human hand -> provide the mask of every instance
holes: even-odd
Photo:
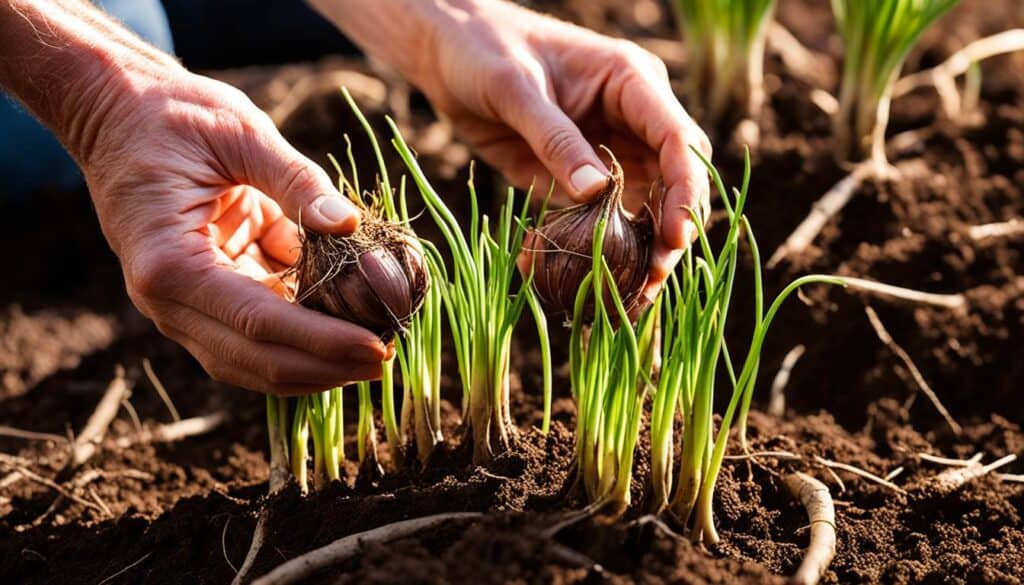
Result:
[[[382,361],[392,352],[369,330],[284,301],[279,271],[295,262],[299,245],[296,219],[308,230],[344,234],[356,229],[360,216],[354,205],[340,196],[325,172],[290,146],[280,135],[269,119],[236,88],[179,69],[163,69],[159,76],[119,71],[128,78],[110,83],[111,95],[82,127],[76,148],[104,233],[121,262],[130,299],[166,335],[186,347],[213,378],[258,391],[280,395],[308,394],[353,381],[380,377]]]
[[[609,146],[625,170],[626,203],[633,211],[648,203],[656,220],[656,242],[644,295],[651,301],[697,233],[688,209],[708,218],[709,186],[706,169],[691,147],[711,159],[710,142],[673,95],[664,64],[657,57],[629,41],[612,39],[502,1],[452,1],[445,8],[451,19],[435,18],[426,53],[409,74],[440,114],[450,119],[460,137],[469,143],[485,161],[501,170],[511,182],[521,188],[534,184],[542,193],[553,177],[563,194],[576,203],[588,200],[604,186],[608,172],[592,145]],[[664,181],[651,202],[646,199],[656,179]]]

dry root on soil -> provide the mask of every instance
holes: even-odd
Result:
[[[810,530],[810,541],[803,560],[796,572],[791,579],[792,583],[802,585],[815,585],[827,569],[835,554],[836,549],[837,533],[834,504],[827,486],[818,480],[802,472],[797,472],[786,476],[784,481],[792,496],[798,499],[807,511]]]
[[[284,585],[300,581],[322,569],[342,562],[355,555],[365,544],[376,543],[384,543],[403,538],[452,520],[461,520],[480,517],[481,513],[445,513],[397,522],[341,538],[332,543],[299,556],[279,566],[266,575],[253,581],[253,585]]]
[[[929,399],[946,422],[956,436],[962,435],[962,428],[953,418],[930,386],[905,350],[895,342],[874,310],[869,306],[865,306],[865,311],[871,324],[880,340],[899,358],[910,373],[918,387]]]

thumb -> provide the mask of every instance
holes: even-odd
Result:
[[[234,161],[239,168],[229,171],[238,182],[255,187],[277,202],[290,219],[315,232],[345,234],[352,233],[359,225],[360,211],[350,200],[342,195],[323,169],[303,155],[287,142],[273,126],[256,135],[247,133],[242,136],[243,142],[235,149],[236,155],[225,158]]]
[[[506,123],[522,136],[538,159],[575,202],[585,201],[606,186],[609,172],[574,122],[568,117],[560,107],[538,91],[534,89],[520,92],[511,108],[511,115],[506,116]]]

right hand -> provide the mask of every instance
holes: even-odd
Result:
[[[274,287],[278,271],[295,262],[299,244],[296,221],[317,232],[349,233],[359,225],[359,211],[339,193],[325,172],[286,143],[268,117],[237,89],[179,68],[148,74],[125,70],[116,73],[103,97],[78,123],[77,151],[105,236],[121,262],[129,295],[140,311],[154,321],[159,330],[188,349],[214,379],[273,395],[308,394],[352,382],[380,377],[382,361],[393,353],[371,331],[287,302]]]

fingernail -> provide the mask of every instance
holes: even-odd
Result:
[[[318,199],[319,203],[317,209],[321,215],[329,222],[341,224],[350,222],[355,220],[356,216],[355,210],[352,205],[342,200],[340,196],[323,195]]]
[[[377,347],[365,345],[357,345],[350,350],[349,355],[350,359],[361,362],[372,363],[383,361],[386,357],[386,352]]]
[[[570,183],[579,195],[595,191],[605,184],[608,177],[594,166],[590,164],[586,164],[573,172],[570,177]]]

